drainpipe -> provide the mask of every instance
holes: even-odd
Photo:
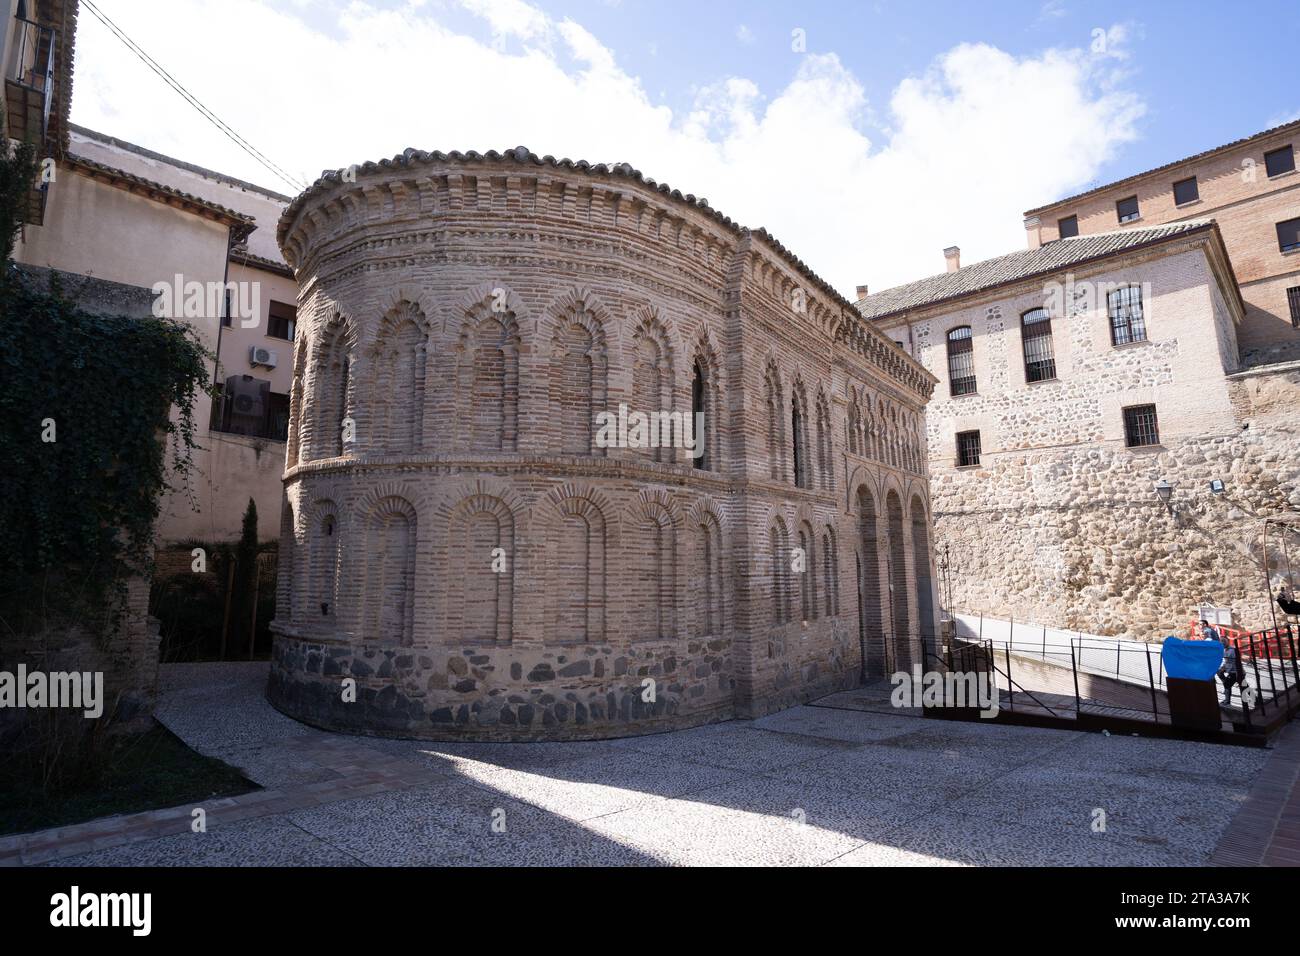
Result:
[[[234,228],[232,224],[228,229],[228,239],[223,271],[222,292],[214,366],[212,386],[216,387],[220,360],[221,347],[226,315],[228,310],[228,295],[227,288],[229,280],[229,269],[231,256],[235,243]]]

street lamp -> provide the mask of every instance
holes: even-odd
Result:
[[[1154,486],[1157,496],[1172,515],[1173,511],[1170,503],[1174,486],[1162,477]]]

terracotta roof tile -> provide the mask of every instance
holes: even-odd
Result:
[[[710,206],[705,198],[683,193],[647,176],[627,163],[590,163],[584,160],[558,159],[550,155],[540,157],[522,145],[501,153],[491,150],[484,154],[473,151],[431,152],[409,148],[393,158],[367,162],[350,170],[357,175],[384,169],[401,168],[444,162],[516,163],[521,165],[546,166],[598,175],[627,178],[656,190],[674,200],[695,208],[738,235],[751,235],[770,245],[777,255],[841,307],[851,309],[852,303],[771,235],[765,228],[751,229],[740,225]],[[323,171],[318,179],[286,207],[279,221],[277,238],[282,246],[290,228],[303,204],[308,198],[344,182],[344,169]]]
[[[900,312],[951,299],[955,299],[1026,278],[1053,273],[1062,269],[1178,236],[1215,227],[1212,219],[1195,219],[1160,226],[1075,237],[1047,243],[1037,249],[1020,251],[969,265],[955,271],[933,276],[867,296],[855,304],[865,319],[875,320]]]

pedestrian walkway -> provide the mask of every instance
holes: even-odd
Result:
[[[1269,760],[1269,752],[1250,748],[928,719],[891,708],[885,681],[752,721],[732,721],[657,735],[589,742],[475,744],[350,737],[308,728],[271,709],[264,696],[267,664],[170,665],[165,668],[158,718],[195,749],[235,765],[265,790],[203,803],[207,832],[192,832],[193,806],[179,807],[0,839],[0,863],[12,865],[826,865],[1204,865]]]
[[[1292,722],[1277,734],[1266,764],[1254,780],[1248,796],[1226,830],[1211,861],[1218,866],[1300,866],[1300,728]]]

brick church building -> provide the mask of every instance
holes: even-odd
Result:
[[[698,199],[656,183],[630,167],[540,158],[522,147],[502,154],[415,153],[326,175],[284,210],[279,242],[300,283],[271,699],[286,712],[322,726],[370,732],[513,739],[615,736],[767,712],[858,684],[864,676],[919,665],[936,642],[938,613],[923,421],[935,378],[766,232],[743,229]],[[687,413],[702,423],[702,451],[599,442],[596,421],[618,413]]]

